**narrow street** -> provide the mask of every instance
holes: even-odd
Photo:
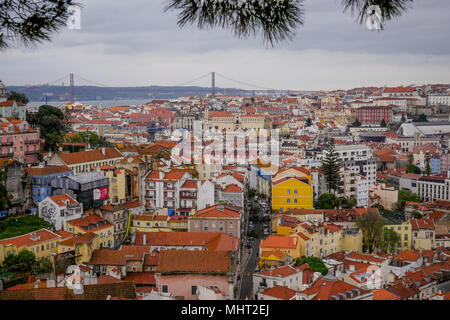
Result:
[[[249,299],[254,300],[256,297],[252,296],[253,278],[253,274],[256,268],[258,258],[259,248],[260,243],[264,236],[264,226],[262,221],[257,222],[259,223],[255,223],[254,228],[255,232],[258,234],[259,238],[252,240],[251,246],[250,251],[251,249],[250,255],[242,273],[241,278],[241,286],[239,299]],[[261,220],[264,217],[263,214],[264,211],[257,201],[252,201],[252,206],[259,206],[261,209],[258,216]]]

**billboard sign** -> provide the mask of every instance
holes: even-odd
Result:
[[[94,189],[93,192],[94,200],[100,200],[107,199],[108,197],[108,187],[102,187],[104,188]]]

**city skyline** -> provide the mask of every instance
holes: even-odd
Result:
[[[126,3],[107,3],[103,1],[84,1],[81,16],[81,30],[65,30],[53,37],[52,42],[45,42],[34,48],[13,47],[0,52],[1,79],[8,85],[41,84],[59,78],[65,73],[73,72],[108,86],[144,86],[153,85],[170,86],[211,71],[222,73],[246,83],[268,88],[292,90],[330,90],[369,86],[393,86],[414,84],[447,83],[450,66],[450,45],[445,42],[442,30],[449,30],[450,23],[445,14],[450,3],[441,0],[425,1],[414,1],[412,7],[402,17],[386,23],[384,32],[373,32],[356,22],[356,17],[344,11],[340,4],[330,1],[305,1],[305,25],[297,30],[294,40],[278,44],[273,48],[267,47],[260,38],[236,39],[229,31],[216,29],[201,31],[194,26],[181,29],[177,27],[175,13],[163,13],[164,1],[148,3],[141,9],[142,1],[134,0]],[[238,86],[223,81],[215,84],[219,87],[237,87],[248,90],[252,87]],[[193,85],[208,86],[211,81],[207,79]]]

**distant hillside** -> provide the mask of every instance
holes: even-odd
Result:
[[[73,89],[77,101],[100,100],[116,100],[139,99],[174,99],[183,96],[203,96],[212,92],[210,88],[190,86],[192,87],[172,87],[158,86],[136,87],[108,87],[86,86],[77,86]],[[70,100],[70,87],[66,86],[9,86],[7,91],[15,91],[23,93],[27,96],[30,101],[45,101],[46,96],[49,101],[66,101]],[[247,95],[251,95],[252,91],[237,89],[230,89],[216,88],[216,92],[219,93]]]

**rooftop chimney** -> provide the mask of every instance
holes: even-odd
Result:
[[[105,155],[106,155],[106,152],[104,147],[102,147],[101,150],[102,154]]]

